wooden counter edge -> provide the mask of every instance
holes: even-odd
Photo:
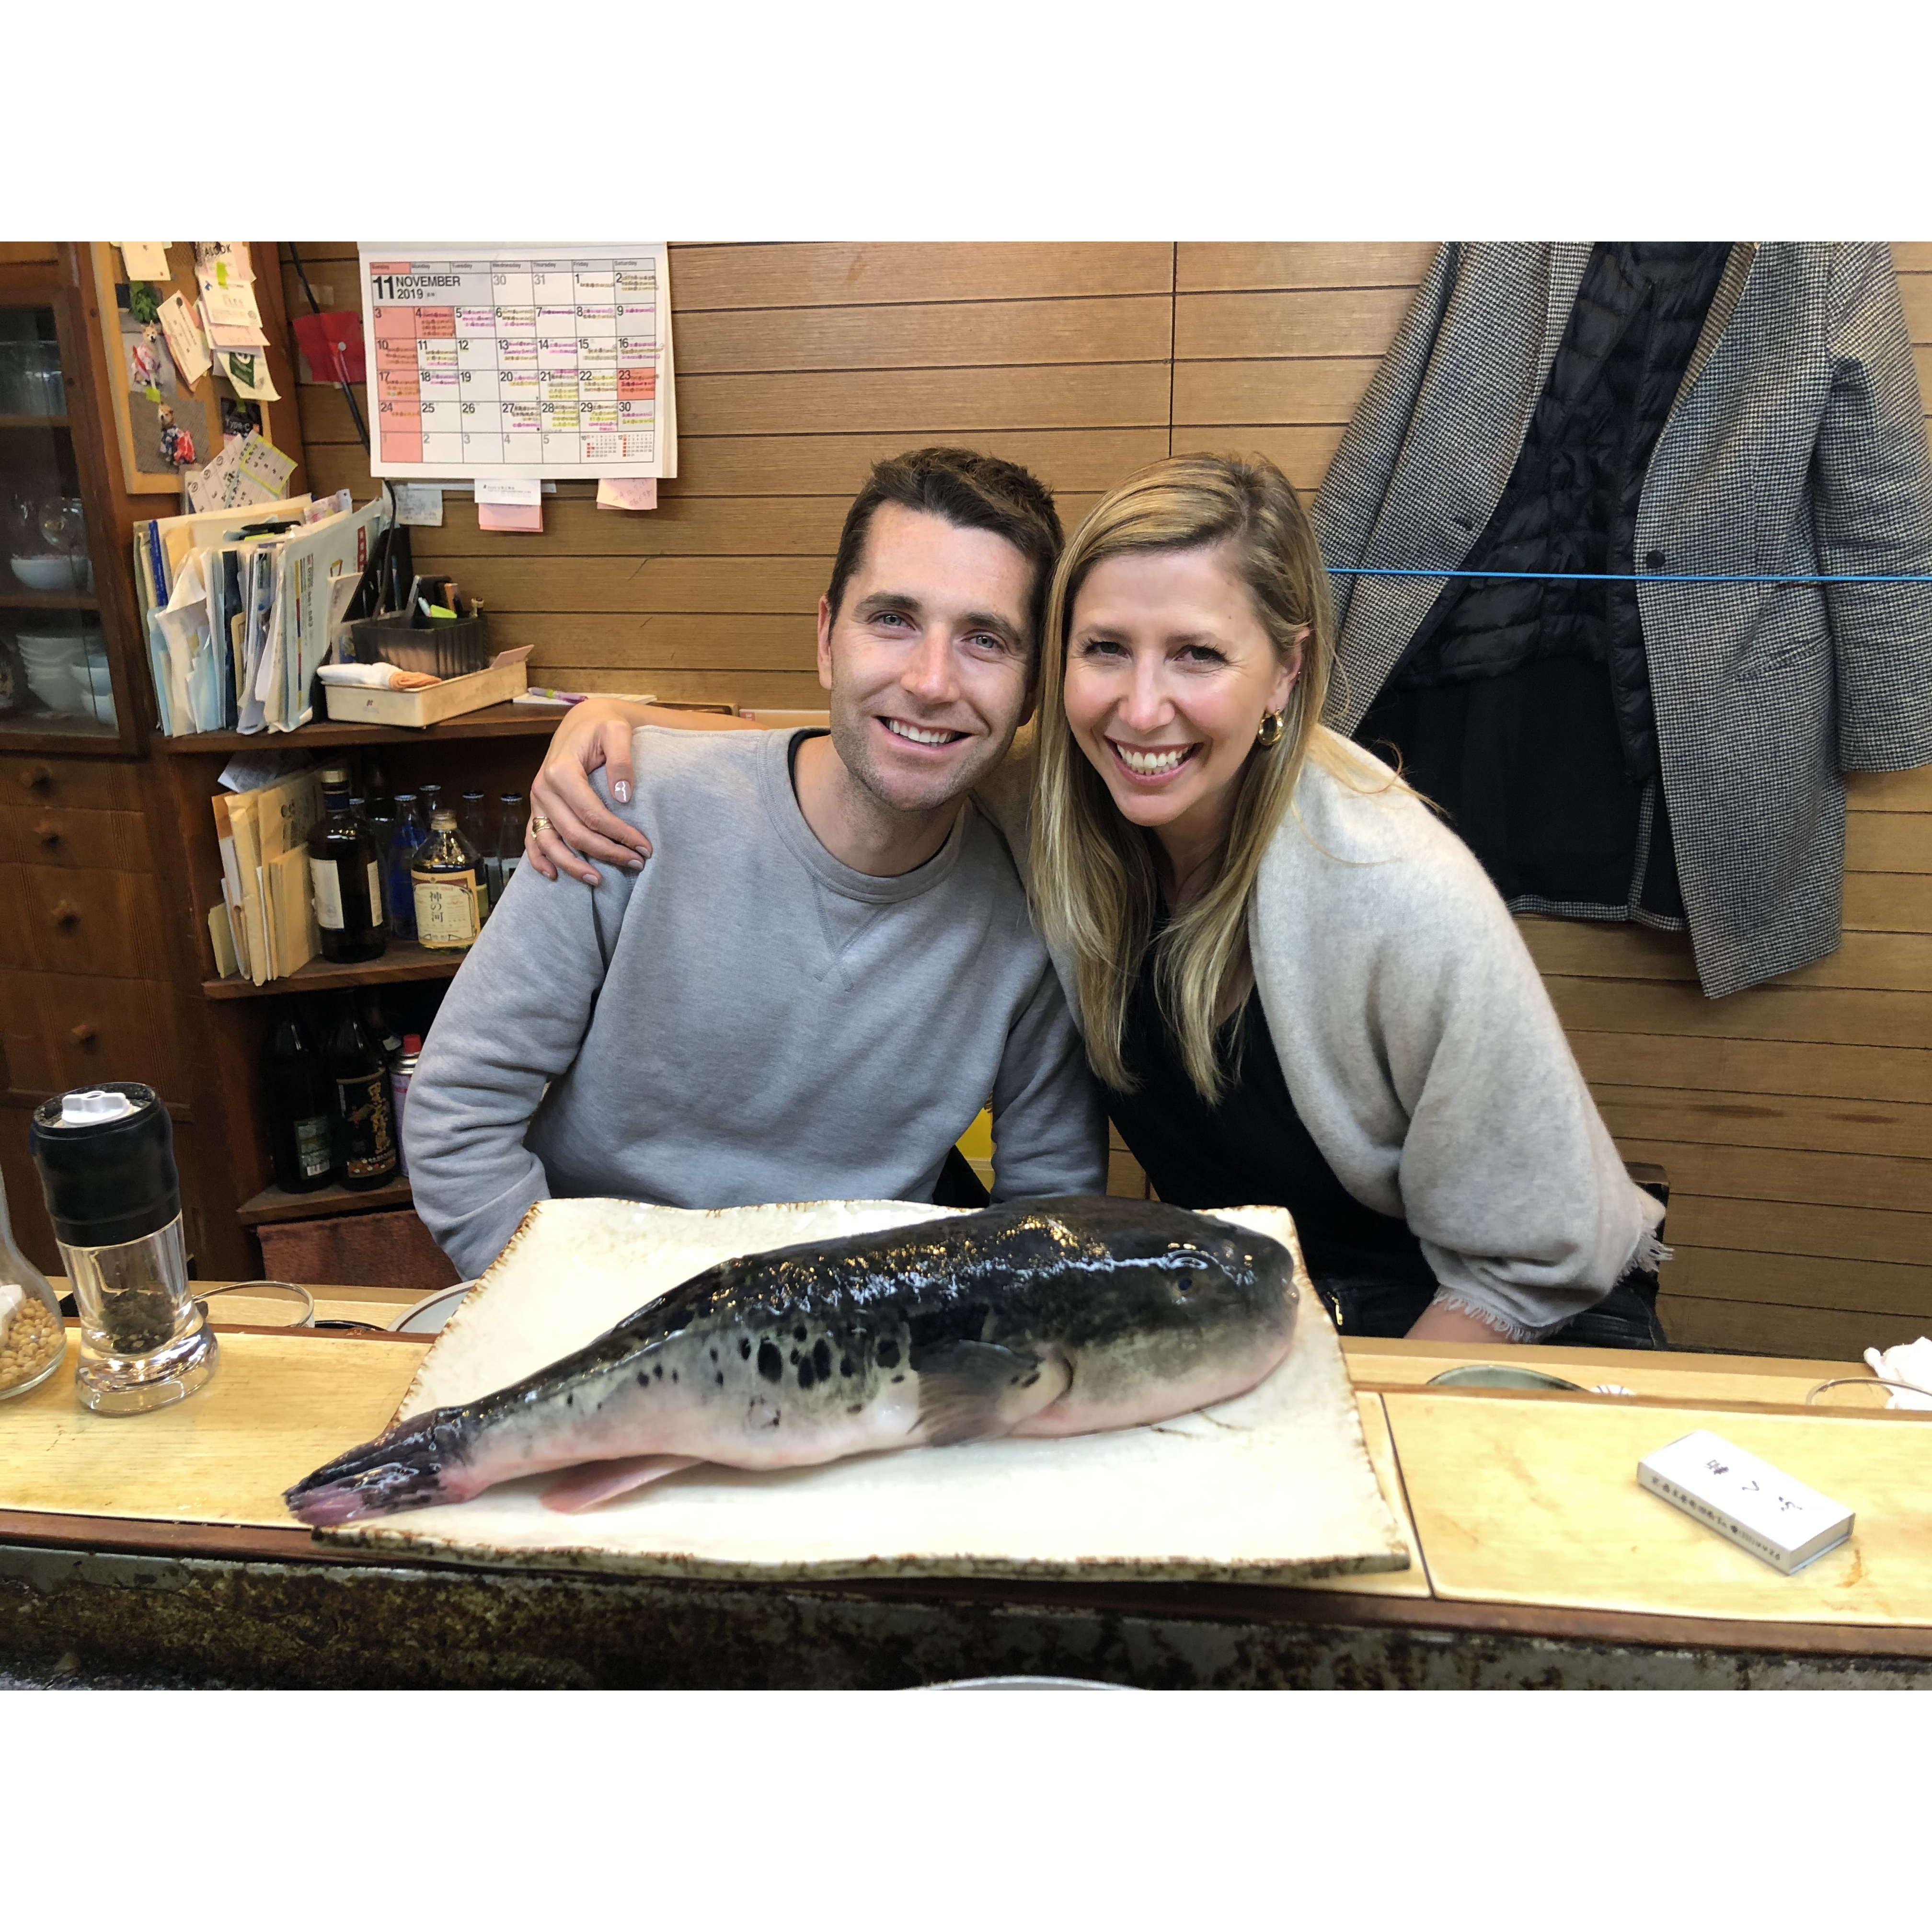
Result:
[[[763,1589],[880,1599],[927,1600],[1081,1610],[1191,1621],[1378,1628],[1631,1646],[1656,1649],[1932,1658],[1932,1628],[1816,1624],[1706,1618],[1316,1592],[1261,1585],[1110,1583],[956,1578],[772,1580],[662,1578],[517,1566],[513,1570],[321,1545],[299,1528],[92,1517],[0,1510],[0,1545],[157,1558],[465,1572],[700,1588]]]

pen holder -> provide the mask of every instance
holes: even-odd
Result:
[[[466,675],[488,668],[490,661],[487,615],[479,615],[450,622],[424,626],[411,625],[407,613],[355,621],[350,627],[352,647],[357,662],[387,662],[402,669],[447,679]]]

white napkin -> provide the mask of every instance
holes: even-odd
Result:
[[[424,688],[442,681],[434,675],[406,670],[384,662],[372,663],[324,664],[316,674],[326,683],[362,686],[401,690]]]
[[[1896,1388],[1889,1392],[1888,1407],[1932,1410],[1932,1338],[1922,1336],[1908,1344],[1898,1345],[1883,1351],[1868,1348],[1863,1358],[1876,1376],[1889,1382],[1910,1384],[1911,1391]]]

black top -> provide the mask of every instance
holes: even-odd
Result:
[[[1110,1115],[1162,1201],[1194,1209],[1249,1204],[1283,1206],[1292,1214],[1310,1272],[1317,1282],[1402,1282],[1432,1293],[1435,1280],[1406,1222],[1365,1207],[1346,1191],[1321,1153],[1294,1107],[1256,992],[1216,1034],[1217,1052],[1234,1075],[1219,1104],[1210,1108],[1188,1080],[1176,1043],[1158,1011],[1150,944],[1130,1000],[1123,1037],[1124,1059],[1139,1084],[1132,1094],[1108,1092]]]
[[[1365,745],[1399,750],[1408,779],[1444,809],[1513,908],[1672,924],[1684,917],[1671,830],[1659,776],[1656,720],[1635,583],[1450,579],[1355,734]],[[1526,440],[1498,506],[1462,561],[1465,571],[1630,574],[1665,568],[1660,553],[1636,556],[1635,533],[1647,473],[1731,252],[1725,243],[1598,243]]]

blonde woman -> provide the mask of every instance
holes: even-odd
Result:
[[[981,797],[1006,828],[1118,1126],[1161,1198],[1192,1207],[1275,1202],[1294,1212],[1311,1273],[1344,1331],[1472,1342],[1563,1339],[1597,1345],[1655,1346],[1661,1332],[1627,1276],[1655,1269],[1660,1207],[1630,1181],[1600,1118],[1512,918],[1470,851],[1388,767],[1319,723],[1333,652],[1327,578],[1305,514],[1281,473],[1266,461],[1204,456],[1168,459],[1118,487],[1090,512],[1061,556],[1048,597],[1029,793],[1023,744]],[[593,713],[562,734],[538,784],[587,824],[586,767],[604,762]]]

